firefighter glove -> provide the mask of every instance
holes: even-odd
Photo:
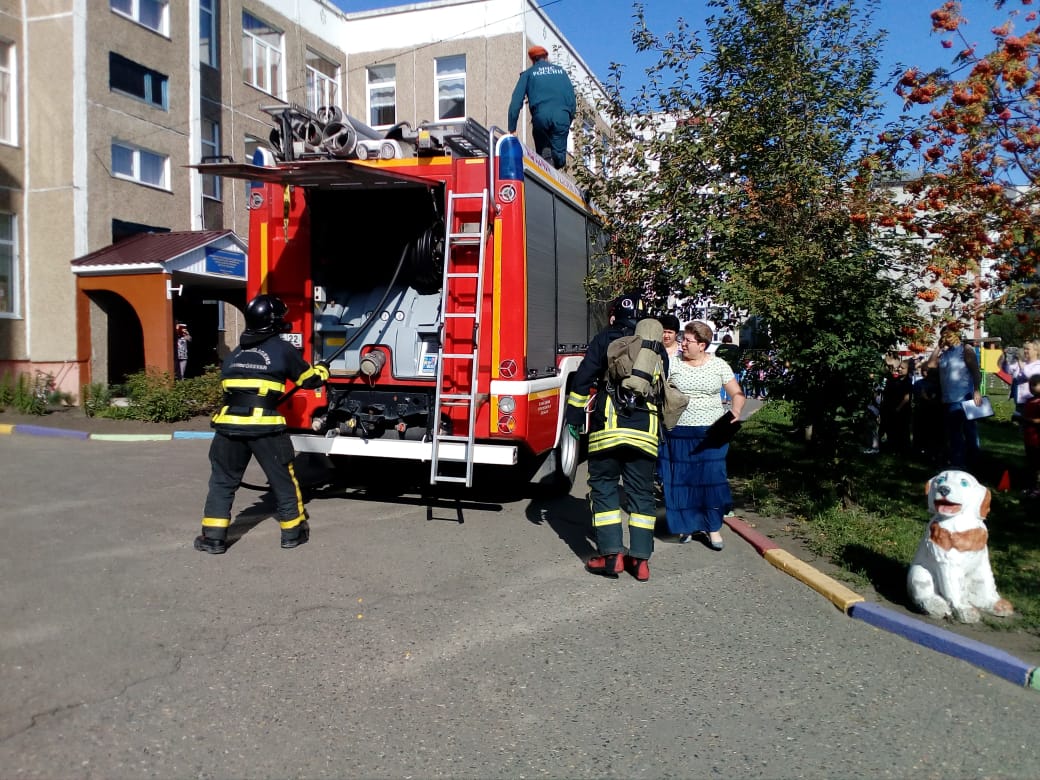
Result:
[[[572,427],[581,433],[586,424],[586,414],[584,409],[580,407],[568,405],[565,411],[565,421],[568,427]]]
[[[330,373],[328,364],[324,362],[319,362],[314,367],[315,374],[320,378],[322,382],[327,382],[329,378]]]
[[[579,428],[571,424],[567,424],[566,428],[568,433],[576,439],[580,439],[581,432]]]

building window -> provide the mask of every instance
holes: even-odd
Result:
[[[221,154],[221,140],[220,135],[221,127],[219,122],[203,119],[201,123],[201,150],[204,163],[207,158],[217,159]],[[221,178],[214,174],[203,174],[202,179],[202,193],[204,197],[216,200],[221,200]]]
[[[199,0],[199,49],[200,63],[215,68],[219,66],[217,42],[217,10],[216,6],[217,0]]]
[[[369,115],[369,124],[374,128],[391,126],[397,123],[396,116],[396,66],[391,64],[374,66],[367,68]]]
[[[17,83],[15,67],[15,47],[11,42],[0,41],[0,142],[12,144],[17,144],[16,121],[17,94],[16,89]]]
[[[465,55],[456,55],[436,59],[436,86],[437,120],[462,118],[466,116],[465,96],[466,92],[466,68]]]
[[[281,83],[282,75],[281,65],[283,56],[282,46],[283,42],[282,32],[259,20],[244,11],[242,15],[243,37],[243,75],[244,81],[260,90],[279,97],[285,93]]]
[[[339,105],[338,85],[339,75],[339,66],[315,53],[309,50],[306,54],[306,73],[307,107],[312,111],[316,112],[319,107]]]
[[[112,171],[113,175],[140,183],[165,189],[169,189],[168,184],[168,176],[169,160],[167,156],[125,143],[114,141],[111,146],[112,164]]]
[[[142,66],[115,53],[110,52],[110,89],[132,96],[164,110],[168,109],[167,98],[167,76]]]
[[[164,35],[168,35],[168,0],[110,0],[111,9],[154,31]]]
[[[9,316],[17,316],[19,312],[19,293],[16,242],[15,217],[10,214],[0,214],[0,317]]]

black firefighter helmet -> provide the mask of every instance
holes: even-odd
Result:
[[[283,320],[288,311],[286,304],[278,297],[267,294],[261,294],[252,299],[246,306],[245,315],[247,332],[255,334],[271,334],[284,332],[288,326]]]
[[[646,308],[644,303],[638,293],[627,293],[620,296],[613,301],[608,315],[614,318],[615,325],[630,329],[634,329],[638,321],[644,317]]]

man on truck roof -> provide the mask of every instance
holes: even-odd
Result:
[[[515,135],[521,109],[526,96],[531,115],[532,131],[536,151],[559,170],[566,165],[567,144],[570,126],[576,111],[576,101],[574,89],[566,72],[563,68],[548,61],[548,52],[544,47],[535,45],[529,48],[528,53],[532,65],[520,75],[513,92],[508,111],[508,132]]]

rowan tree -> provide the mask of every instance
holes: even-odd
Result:
[[[759,318],[785,371],[784,385],[773,389],[791,399],[799,419],[812,426],[822,465],[834,467],[837,480],[847,477],[850,453],[863,447],[862,426],[883,354],[894,347],[913,318],[901,232],[874,233],[870,214],[879,213],[881,158],[867,154],[881,108],[875,81],[880,37],[869,29],[876,3],[845,0],[710,0],[704,45],[682,24],[662,38],[648,31],[638,5],[634,40],[640,49],[656,51],[661,60],[628,110],[637,117],[624,126],[627,181],[584,181],[598,199],[613,208],[610,217],[638,247],[632,254],[661,293],[708,297]],[[674,121],[670,132],[653,132],[662,115]],[[624,113],[615,85],[610,85],[619,121]],[[633,159],[641,154],[652,162],[648,166]]]
[[[893,156],[895,169],[913,172],[906,175],[907,203],[887,216],[905,229],[928,239],[927,279],[941,291],[925,299],[938,319],[982,320],[991,309],[1021,304],[1024,297],[1035,299],[1040,232],[1037,180],[1040,175],[1040,30],[1032,0],[994,0],[992,7],[1007,14],[1005,22],[987,31],[989,45],[978,43],[960,2],[949,1],[931,13],[932,30],[940,36],[940,45],[953,53],[951,66],[925,71],[913,66],[904,71],[895,88],[908,109],[924,109],[923,118],[908,117],[882,135]]]

